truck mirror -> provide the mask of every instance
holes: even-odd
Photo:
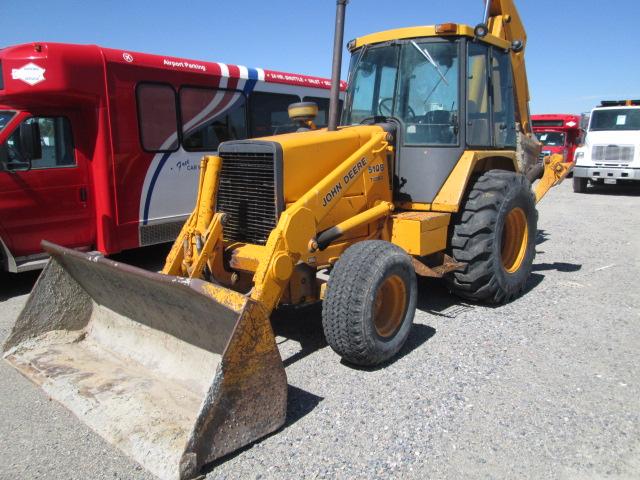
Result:
[[[19,126],[20,147],[23,156],[30,164],[33,159],[40,159],[42,156],[42,152],[39,123],[35,122],[30,122],[28,123],[24,122]]]

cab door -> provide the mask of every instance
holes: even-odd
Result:
[[[82,115],[75,113],[34,115],[22,113],[20,124],[37,124],[41,150],[39,158],[27,158],[18,124],[0,146],[0,225],[8,238],[4,239],[16,260],[42,252],[40,242],[44,239],[69,247],[89,247],[94,243],[95,227],[91,193],[89,189],[88,158],[77,150],[78,139],[74,138],[74,124],[80,132],[84,129]]]

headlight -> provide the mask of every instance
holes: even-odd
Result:
[[[577,162],[580,160],[582,160],[584,157],[584,151],[576,151],[574,161]]]

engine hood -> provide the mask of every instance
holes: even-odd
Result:
[[[321,179],[329,174],[342,162],[368,141],[376,133],[382,132],[383,128],[378,125],[364,125],[339,128],[336,132],[324,129],[280,135],[256,139],[262,142],[274,142],[280,146],[282,153],[282,161],[285,205],[294,202],[299,198]]]

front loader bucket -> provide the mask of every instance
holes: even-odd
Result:
[[[198,475],[203,465],[261,438],[283,425],[286,412],[287,381],[268,317],[262,306],[243,295],[206,282],[152,273],[90,254],[81,253],[42,242],[51,259],[41,275],[3,348],[5,359],[29,379],[40,385],[47,394],[64,405],[105,439],[115,445],[161,479],[187,479]]]

